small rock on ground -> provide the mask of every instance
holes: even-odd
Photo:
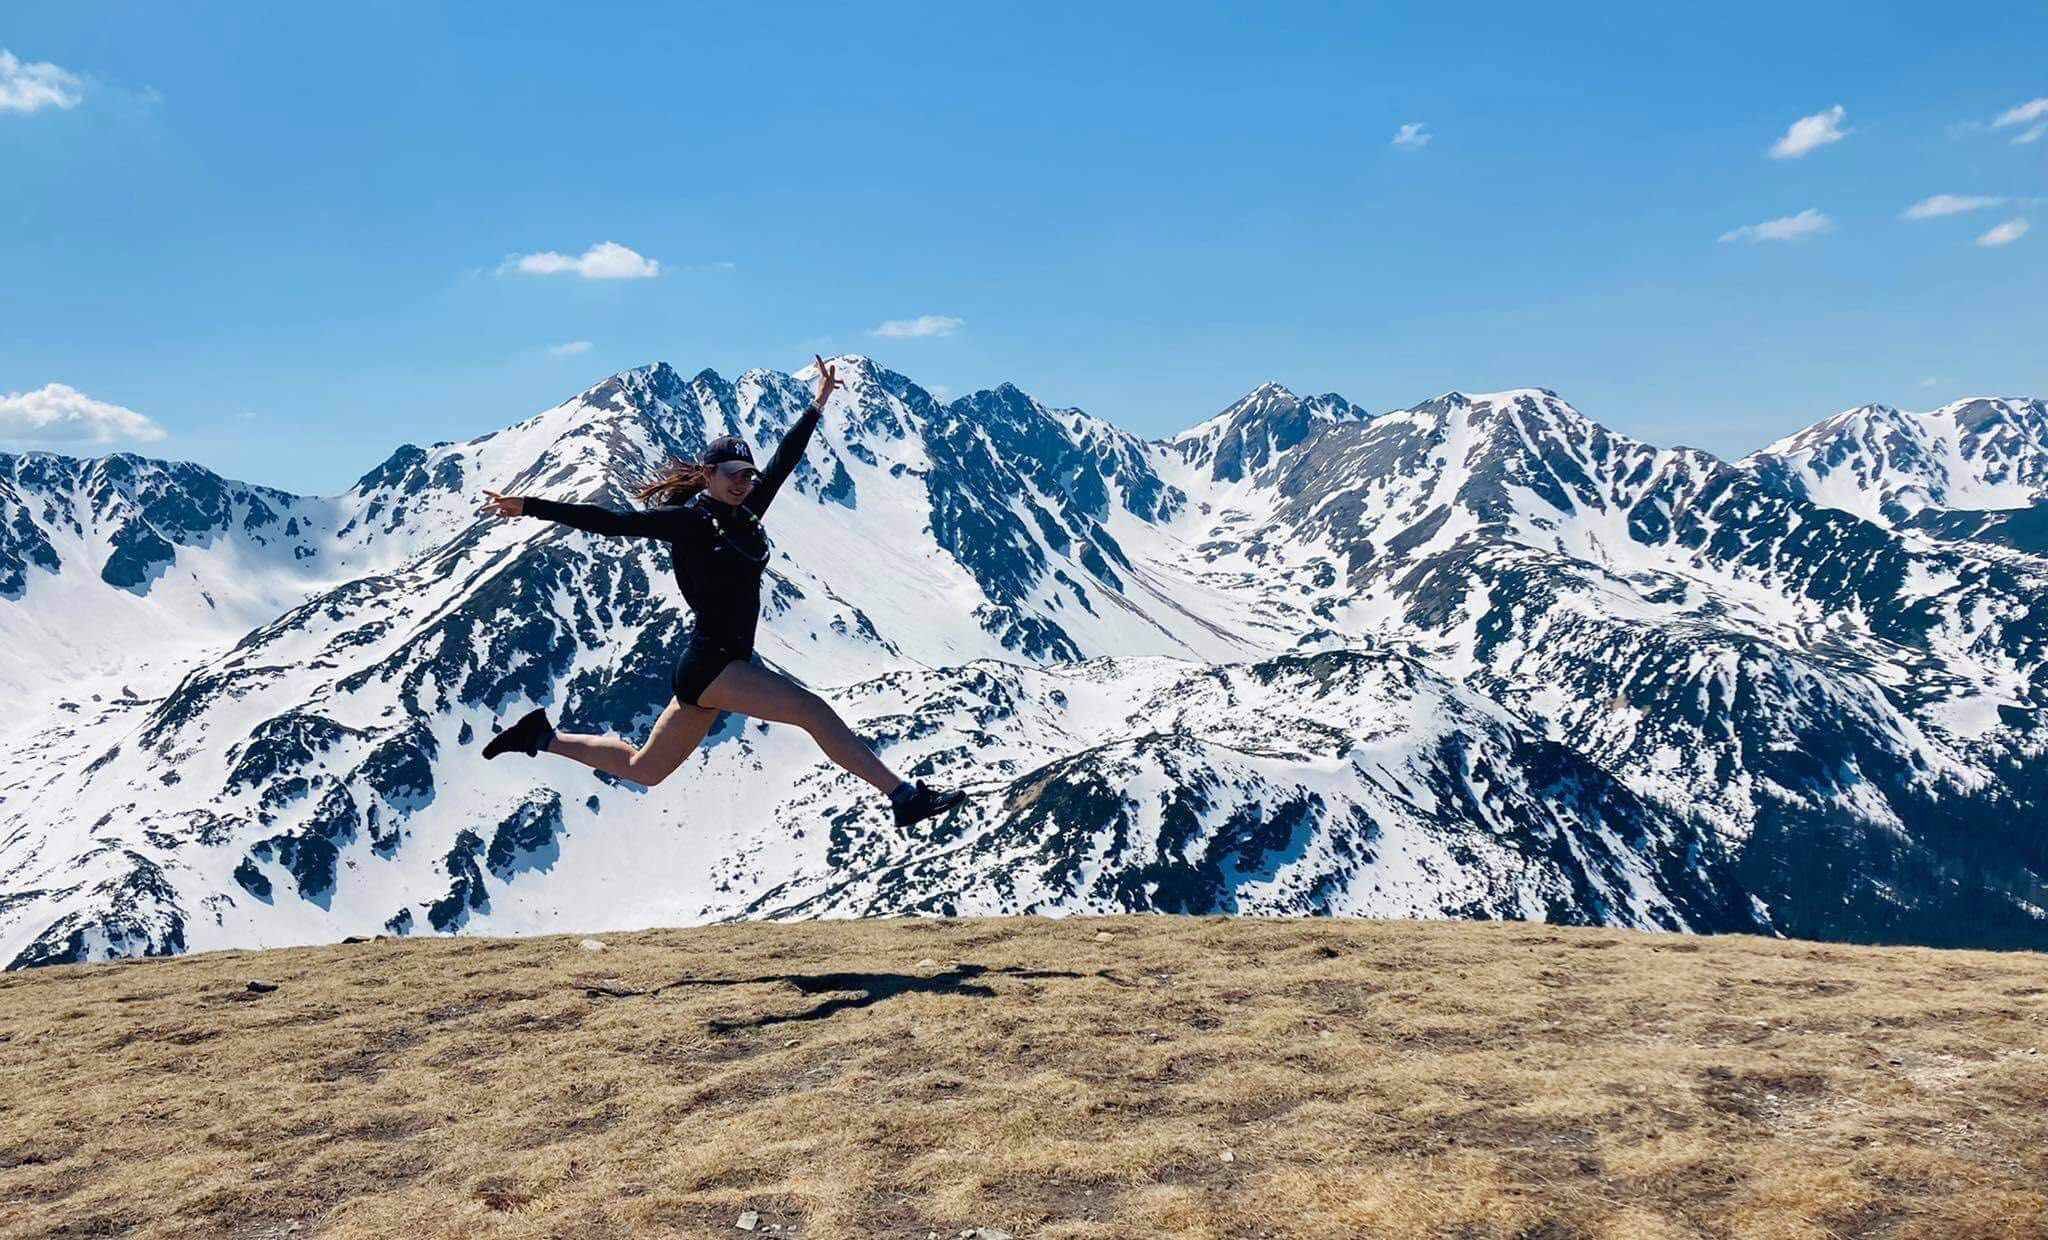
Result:
[[[755,1230],[759,1223],[759,1216],[758,1212],[750,1210],[740,1214],[735,1224],[736,1229],[750,1232]],[[595,940],[586,940],[587,944]]]
[[[598,952],[608,950],[607,945],[601,941],[593,938],[585,938],[578,943],[580,948],[587,951]]]
[[[263,980],[250,980],[247,984],[247,990],[256,993],[269,993],[280,989],[277,983]]]

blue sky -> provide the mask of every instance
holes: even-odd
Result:
[[[466,438],[515,421],[629,365],[796,369],[814,352],[858,352],[955,395],[1005,380],[1153,436],[1197,422],[1266,378],[1388,409],[1452,389],[1548,386],[1617,431],[1733,455],[1865,400],[1925,409],[1963,394],[2048,395],[2048,137],[2035,136],[2048,99],[2048,8],[2037,4],[1664,6],[1061,5],[757,6],[97,3],[12,6],[0,21],[0,421],[6,445],[92,454],[128,447],[299,491],[336,492],[401,442]],[[1903,214],[1934,195],[2003,200],[1916,220]],[[627,249],[608,266],[579,261],[605,241]],[[927,335],[879,334],[923,319]]]

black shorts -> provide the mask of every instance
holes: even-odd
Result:
[[[727,664],[736,661],[755,661],[753,651],[707,642],[691,642],[672,674],[672,689],[677,700],[687,705],[699,705],[698,699]]]

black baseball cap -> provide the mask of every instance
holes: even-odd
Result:
[[[735,460],[742,460],[752,463],[754,459],[749,445],[739,436],[727,435],[711,440],[704,449],[699,463],[707,466]]]

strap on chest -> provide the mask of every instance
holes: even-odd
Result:
[[[758,515],[745,507],[723,505],[700,492],[689,500],[688,506],[701,512],[723,544],[752,563],[766,563],[770,554],[770,544]],[[757,554],[734,537],[750,533],[759,540],[760,550]]]

